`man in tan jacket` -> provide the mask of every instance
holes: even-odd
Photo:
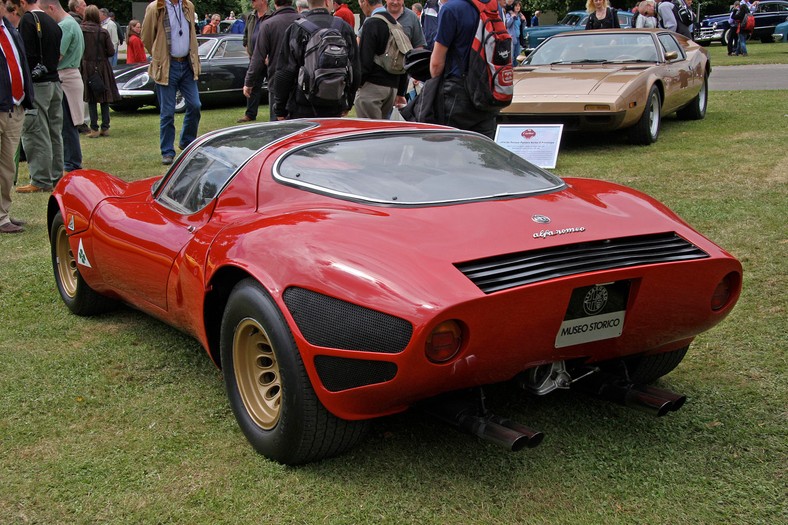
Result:
[[[179,141],[179,148],[184,149],[197,137],[201,111],[197,82],[200,72],[200,66],[194,19],[194,6],[190,0],[154,0],[146,8],[141,35],[142,41],[147,51],[153,57],[148,72],[156,85],[156,92],[160,110],[160,145],[162,157],[162,164],[168,165],[172,163],[175,156],[174,143],[175,133],[174,118],[176,94],[179,90],[186,104],[186,111]]]

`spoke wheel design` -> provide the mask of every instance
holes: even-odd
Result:
[[[268,431],[278,423],[281,411],[282,385],[279,364],[270,339],[260,324],[253,319],[247,318],[240,323],[235,332],[233,343],[233,359],[239,392],[247,411],[256,424]]]
[[[78,273],[76,260],[69,243],[65,226],[60,224],[55,233],[55,244],[56,268],[63,291],[68,297],[73,298],[76,296],[78,283]]]

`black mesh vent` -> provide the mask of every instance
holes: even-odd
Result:
[[[336,392],[362,386],[386,382],[394,378],[397,372],[397,367],[394,363],[388,362],[364,360],[348,359],[331,356],[315,356],[315,366],[322,383],[328,391]]]
[[[330,348],[387,353],[398,353],[403,351],[409,342],[412,335],[412,326],[408,321],[386,314],[301,288],[288,288],[284,294],[284,300],[299,329],[310,344]]]
[[[708,254],[674,233],[661,234],[605,240],[530,251],[473,261],[456,265],[458,269],[486,293],[490,293],[545,280],[595,271],[643,265],[707,258]]]

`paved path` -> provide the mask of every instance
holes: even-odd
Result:
[[[729,66],[721,66],[715,67],[712,63],[712,71],[709,81],[709,91],[716,91],[725,90],[729,91],[746,90],[788,90],[788,64],[751,65]]]

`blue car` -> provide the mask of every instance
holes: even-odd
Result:
[[[774,42],[781,42],[785,43],[788,42],[788,21],[781,23],[776,26],[772,35]]]
[[[554,25],[531,27],[526,28],[522,30],[523,39],[522,43],[526,53],[529,53],[549,37],[559,33],[580,30],[584,30],[590,14],[583,10],[569,12],[558,24]],[[617,15],[621,28],[631,28],[633,15],[630,11],[617,11]]]
[[[788,20],[788,0],[761,0],[754,14],[755,20],[755,28],[750,39],[758,39],[765,43],[772,43],[776,26]],[[737,29],[729,23],[730,13],[723,14],[710,15],[703,18],[694,40],[702,45],[708,45],[712,42],[720,42],[725,46],[730,40],[731,35]]]

